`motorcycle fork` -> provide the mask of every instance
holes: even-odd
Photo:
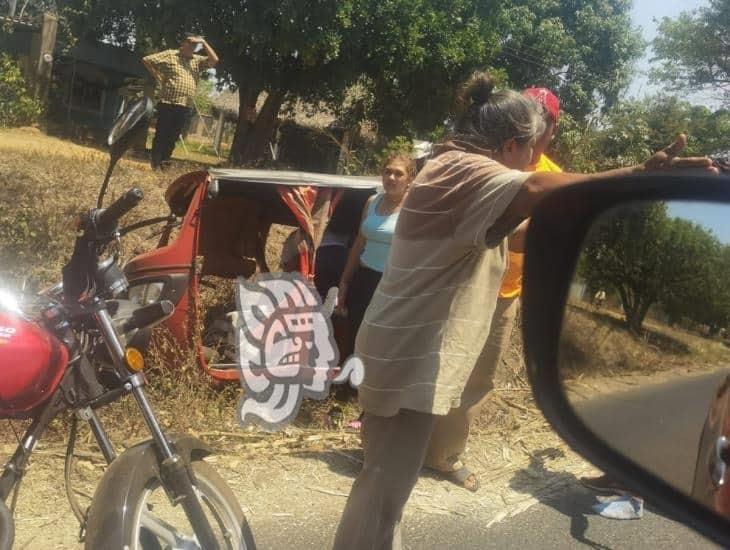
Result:
[[[113,325],[111,317],[105,308],[100,308],[95,312],[94,316],[117,370],[122,377],[127,379],[124,386],[134,397],[156,445],[160,462],[160,478],[163,487],[174,506],[180,503],[198,538],[203,549],[217,550],[219,547],[213,531],[204,511],[202,502],[195,491],[195,476],[189,463],[174,451],[166,438],[143,389],[145,379],[139,374],[130,375],[126,366],[124,349]]]
[[[0,476],[0,499],[5,501],[15,486],[23,478],[29,457],[46,428],[57,415],[67,408],[58,390],[50,399],[48,403],[33,420],[21,439],[20,443],[12,456],[5,465]]]

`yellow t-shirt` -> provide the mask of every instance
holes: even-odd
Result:
[[[540,172],[562,172],[561,168],[549,158],[543,154],[540,158],[535,167],[535,171]]]
[[[521,293],[524,254],[511,251],[509,250],[508,263],[500,290],[500,298],[508,299],[518,297]],[[543,153],[535,167],[535,171],[554,172],[562,172],[562,169],[545,155]]]

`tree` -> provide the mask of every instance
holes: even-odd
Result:
[[[444,122],[453,105],[457,87],[476,69],[491,65],[499,48],[499,16],[506,2],[468,0],[359,0],[353,14],[353,24],[348,35],[348,56],[358,66],[362,76],[359,82],[367,94],[363,116],[377,123],[378,131],[384,141],[399,136],[426,135]]]
[[[204,34],[222,57],[216,72],[221,82],[237,88],[240,101],[239,118],[231,156],[236,164],[258,159],[266,149],[282,106],[298,100],[327,104],[346,119],[349,104],[343,100],[356,84],[360,96],[351,110],[376,122],[384,141],[399,135],[424,135],[443,123],[453,103],[456,87],[473,69],[490,67],[514,85],[555,85],[579,119],[600,102],[609,103],[626,82],[625,73],[642,48],[629,22],[629,0],[475,0],[213,0],[202,2],[190,0],[100,0],[90,5],[87,0],[65,0],[79,5],[84,16],[76,19],[77,28],[114,43],[136,48],[141,53],[177,45],[177,34],[184,30],[196,30]],[[257,109],[260,92],[266,92],[266,101]],[[547,49],[538,62],[535,47]]]
[[[685,154],[690,155],[713,155],[730,150],[730,111],[723,109],[713,111],[704,106],[694,105],[674,97],[659,94],[639,101],[624,101],[617,104],[603,116],[587,123],[582,123],[566,115],[562,121],[555,151],[557,157],[567,169],[584,172],[593,172],[615,167],[631,165],[642,162],[656,151],[664,147],[680,133],[688,133],[689,139]]]
[[[365,70],[370,80],[372,93],[369,116],[376,121],[381,132],[390,137],[398,133],[425,135],[443,120],[452,106],[456,87],[475,68],[489,68],[504,83],[518,89],[536,85],[550,87],[560,95],[564,110],[581,123],[597,107],[610,108],[629,83],[633,64],[643,52],[644,44],[637,29],[632,26],[630,18],[630,2],[626,0],[540,0],[466,1],[450,2],[446,12],[443,2],[390,1],[379,4],[391,7],[378,12],[382,19],[372,18],[353,25],[353,29],[378,40],[354,40],[368,47],[361,55],[371,61]]]
[[[561,100],[562,108],[576,120],[582,122],[599,107],[606,110],[614,105],[631,80],[633,67],[646,47],[639,30],[631,24],[631,0],[513,0],[500,18],[501,50],[494,65],[506,68],[511,83],[517,89],[535,85],[548,87],[556,91]]]
[[[579,272],[588,282],[591,287],[606,286],[614,289],[620,297],[629,329],[638,334],[649,309],[653,304],[662,303],[670,315],[675,317],[686,316],[700,322],[719,322],[721,316],[714,311],[710,320],[708,305],[717,297],[717,279],[722,279],[719,262],[720,245],[716,238],[699,225],[683,219],[669,217],[666,204],[661,203],[637,203],[624,207],[619,207],[603,215],[590,231],[579,267]]]
[[[730,290],[726,283],[726,275],[730,266],[730,247],[721,245],[716,239],[702,229],[695,226],[694,230],[700,242],[704,241],[705,248],[703,262],[695,267],[695,275],[676,285],[672,292],[666,292],[662,299],[662,307],[670,317],[670,322],[674,323],[684,318],[689,319],[697,323],[707,325],[713,334],[718,332],[720,328],[728,326],[730,322]]]
[[[726,106],[730,101],[730,4],[725,0],[709,0],[709,5],[700,9],[683,13],[675,19],[663,18],[658,26],[658,35],[653,44],[655,59],[662,62],[661,67],[653,71],[654,80],[668,83],[673,89],[681,91],[694,91],[709,90],[717,93]]]
[[[8,127],[28,125],[37,121],[40,116],[42,109],[40,102],[34,99],[28,91],[25,79],[18,65],[8,55],[0,54],[0,127]]]
[[[664,282],[660,276],[664,263],[660,251],[667,233],[668,218],[665,206],[660,204],[635,204],[606,213],[592,229],[581,258],[580,273],[592,287],[611,287],[617,292],[621,300],[629,329],[639,334],[649,307],[658,301]]]

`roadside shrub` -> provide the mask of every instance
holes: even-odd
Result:
[[[3,54],[0,58],[0,127],[26,126],[38,121],[42,110],[41,104],[30,96],[25,80],[19,67],[12,58]]]

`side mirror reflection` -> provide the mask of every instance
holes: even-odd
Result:
[[[682,202],[635,202],[608,211],[595,220],[584,242],[564,314],[559,354],[559,362],[564,391],[580,419],[610,446],[702,504],[730,518],[730,285],[725,274],[730,273],[730,205]]]

